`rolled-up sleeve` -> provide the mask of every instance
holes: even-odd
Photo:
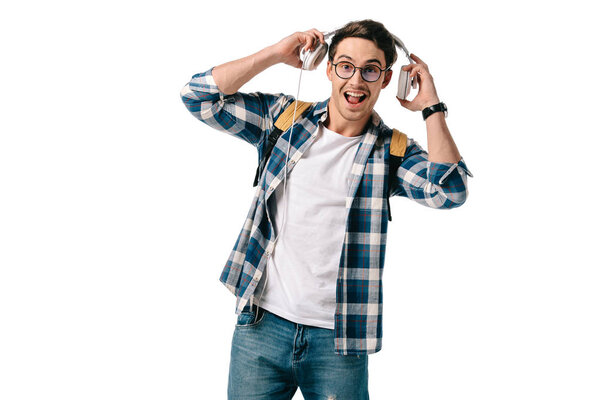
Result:
[[[272,126],[273,120],[289,104],[293,101],[293,97],[280,94],[248,93],[239,93],[228,95],[224,94],[217,86],[212,75],[212,69],[205,72],[194,75],[189,83],[183,87],[180,94],[183,102],[192,115],[209,126],[239,138],[258,147],[264,140],[266,131]]]
[[[454,208],[464,204],[468,196],[467,177],[472,175],[462,158],[458,163],[436,163],[428,160],[428,154],[418,143],[409,139],[404,159],[397,171],[396,182],[392,182],[392,195],[404,196],[428,207],[444,209]]]

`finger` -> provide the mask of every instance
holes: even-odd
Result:
[[[417,64],[412,64],[411,67],[412,67],[410,70],[410,77],[413,78],[416,76],[421,74],[423,70],[423,68],[421,65]]]
[[[315,28],[314,28],[310,30],[317,38],[320,42],[320,43],[324,44],[325,42],[324,34],[320,31]]]
[[[396,97],[397,99],[403,107],[412,111],[414,111],[414,109],[412,101],[407,100]]]
[[[315,37],[308,33],[305,33],[304,39],[305,41],[304,51],[312,50],[314,47]]]
[[[423,66],[419,64],[414,64],[414,66],[411,71],[410,76],[411,78],[417,77],[420,81],[424,79],[429,79],[430,75],[428,70]]]
[[[410,56],[414,61],[420,64],[425,64],[424,61],[417,56],[413,53],[411,53]]]
[[[322,44],[325,44],[325,37],[323,33],[319,31],[317,31],[318,33],[319,38]]]
[[[428,69],[428,67],[426,63],[421,59],[417,56],[415,54],[411,53],[410,56],[416,63],[422,65],[427,69]]]
[[[320,32],[319,32],[315,29],[312,30],[307,33],[309,34],[311,43],[310,50],[314,50],[320,42],[322,42],[320,37],[319,36]]]

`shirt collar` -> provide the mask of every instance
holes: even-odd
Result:
[[[318,121],[324,122],[327,117],[327,106],[329,102],[329,99],[326,100],[321,102],[316,103],[313,114],[316,117],[320,117]]]

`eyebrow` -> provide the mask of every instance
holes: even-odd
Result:
[[[374,58],[367,60],[366,63],[377,63],[381,66],[383,66],[383,65],[378,59]],[[341,58],[346,58],[352,61],[355,61],[350,56],[343,54],[338,57],[338,61]]]

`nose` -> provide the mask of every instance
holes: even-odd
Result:
[[[350,82],[358,84],[364,83],[368,83],[362,77],[362,69],[358,68],[360,67],[355,67],[355,70],[353,75],[350,79]]]

